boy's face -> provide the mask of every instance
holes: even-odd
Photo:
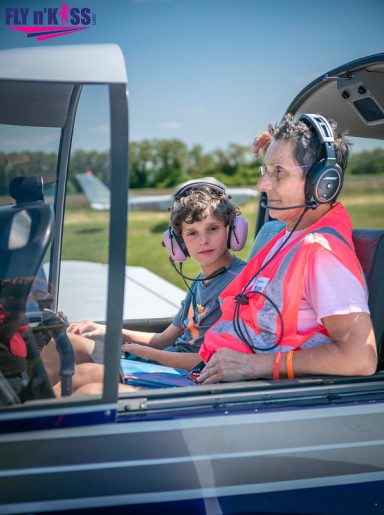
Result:
[[[222,221],[218,220],[214,215],[208,213],[201,221],[197,221],[191,224],[184,222],[182,224],[182,237],[189,253],[192,258],[199,263],[206,275],[211,273],[224,266],[228,266],[228,261],[231,257],[227,249],[227,228]]]

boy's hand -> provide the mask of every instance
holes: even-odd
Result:
[[[151,349],[146,346],[138,344],[132,343],[123,343],[121,347],[121,350],[128,353],[136,355],[143,358],[148,359],[148,354],[150,353]]]
[[[67,332],[83,336],[89,338],[93,338],[99,336],[105,336],[106,332],[106,325],[98,324],[92,321],[86,320],[77,323],[73,323],[68,326]]]

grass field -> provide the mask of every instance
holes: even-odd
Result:
[[[180,287],[185,288],[183,281],[174,271],[168,261],[167,254],[161,245],[162,235],[168,224],[168,213],[140,212],[133,212],[129,214],[128,235],[127,264],[145,267]],[[88,208],[84,202],[80,200],[77,208],[73,206],[67,210],[63,249],[63,259],[74,259],[106,263],[108,259],[108,212],[95,212]],[[384,228],[384,187],[380,182],[375,189],[371,187],[359,192],[356,187],[346,187],[341,199],[347,208],[352,218],[353,223],[355,228]],[[237,255],[246,259],[252,246],[257,209],[257,202],[253,201],[242,207],[242,212],[249,222],[249,237],[245,249]],[[199,270],[198,266],[189,259],[186,263],[183,270],[186,275],[195,275]]]

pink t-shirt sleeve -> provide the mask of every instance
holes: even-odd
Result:
[[[306,271],[304,289],[299,310],[298,325],[298,330],[303,331],[313,327],[317,323],[322,323],[321,319],[328,316],[339,315],[361,312],[369,313],[367,293],[358,280],[333,254],[324,248],[320,248],[312,258]]]

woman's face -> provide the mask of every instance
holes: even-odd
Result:
[[[303,211],[304,207],[286,210],[273,210],[274,207],[280,208],[293,206],[297,205],[304,206],[306,202],[304,191],[305,181],[303,169],[294,158],[294,145],[291,141],[285,140],[273,140],[268,149],[264,157],[265,171],[264,175],[260,178],[257,184],[257,189],[261,192],[266,192],[271,217],[280,220],[286,224],[288,230],[291,230]]]

